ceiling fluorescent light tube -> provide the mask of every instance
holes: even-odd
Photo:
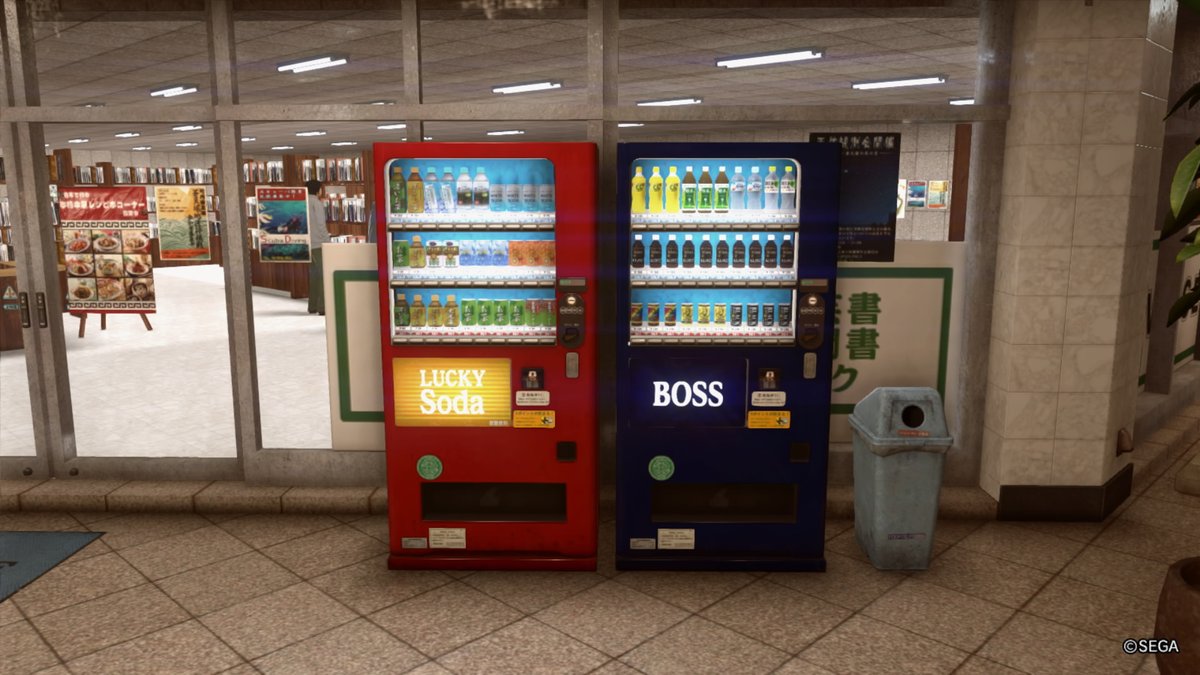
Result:
[[[343,65],[347,63],[347,59],[343,57],[335,58],[331,56],[322,57],[289,64],[279,64],[277,67],[278,71],[285,72],[300,73],[320,69]]]
[[[335,146],[339,147],[344,146],[353,146],[357,145],[357,142],[351,141],[342,141],[338,142],[332,142],[330,146]]]
[[[424,136],[423,139],[425,141],[432,141],[435,139],[431,136]]]
[[[182,142],[176,143],[176,147],[193,147],[198,146],[198,142]]]
[[[501,85],[492,88],[492,93],[503,94],[512,94],[561,88],[562,84],[561,81],[544,81],[540,82]]]
[[[147,151],[152,149],[151,146],[137,146],[132,148],[133,151]]]
[[[928,85],[945,83],[947,79],[943,76],[930,76],[893,80],[852,83],[852,88],[862,90],[869,90],[899,87]]]
[[[956,98],[954,99],[949,99],[949,105],[975,105],[975,98]]]
[[[388,124],[377,125],[377,129],[382,130],[386,130],[405,129],[407,124],[401,123],[390,123]]]
[[[133,138],[141,136],[140,132],[127,131],[129,132],[124,132],[118,133],[113,136],[116,138]]]
[[[622,128],[641,127],[645,125],[642,123],[618,123],[617,127]]]
[[[322,136],[326,135],[326,132],[321,130],[312,130],[310,131],[296,132],[295,136],[302,137]]]
[[[68,143],[76,144],[85,143],[89,142],[90,139],[86,138],[74,138],[68,140]]]
[[[178,126],[172,128],[173,131],[178,131],[182,132],[191,131],[201,130],[203,128],[202,125],[184,125]]]
[[[807,49],[765,54],[730,57],[716,60],[714,64],[718,67],[735,68],[775,64],[822,58],[824,52],[816,49]]]
[[[161,96],[165,98],[196,92],[197,88],[191,85],[177,85],[174,86],[158,90],[151,91],[151,96]]]
[[[492,136],[520,135],[525,133],[523,130],[499,130],[495,131],[491,131],[487,132],[487,135]]]
[[[256,141],[256,137],[242,137],[241,140],[243,142],[251,142]]]
[[[393,105],[397,102],[394,100],[376,100],[374,101],[369,101],[368,104],[371,105]]]
[[[272,146],[271,149],[274,150],[290,150],[295,148],[292,146],[284,145],[282,146]]]
[[[650,100],[637,102],[637,106],[673,106],[699,104],[703,102],[701,98],[682,98],[680,99]]]

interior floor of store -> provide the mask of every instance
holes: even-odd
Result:
[[[1153,657],[1122,654],[1122,640],[1153,636],[1157,598],[1169,563],[1200,551],[1200,499],[1173,490],[1175,472],[1200,451],[1196,442],[1159,475],[1139,474],[1133,496],[1103,523],[1019,523],[943,519],[937,526],[931,569],[918,572],[882,572],[873,568],[858,548],[851,519],[827,521],[827,573],[617,572],[613,560],[614,522],[610,503],[602,512],[598,572],[387,571],[387,516],[12,512],[0,514],[0,530],[93,530],[105,535],[0,605],[4,673],[256,672],[271,673],[765,673],[1039,673],[1056,674],[1158,673]]]
[[[158,309],[147,316],[154,329],[148,332],[137,315],[108,315],[106,330],[101,330],[99,316],[90,315],[83,338],[78,338],[79,318],[63,316],[78,455],[82,456],[185,457],[236,457],[223,269],[215,264],[154,269]],[[306,312],[306,302],[255,288],[253,298],[263,440],[265,447],[298,448],[330,448],[331,441],[325,319]],[[0,439],[0,455],[34,455],[26,365],[23,350],[0,352]]]

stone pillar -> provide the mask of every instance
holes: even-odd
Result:
[[[1128,495],[1132,473],[1127,457],[1115,455],[1119,430],[1133,431],[1140,342],[1144,329],[1146,275],[1150,273],[1146,248],[1152,236],[1165,108],[1175,16],[1175,0],[1097,0],[1093,3],[1052,0],[1020,0],[1015,9],[1009,122],[1007,128],[980,485],[1000,502],[1000,518],[1100,519]]]

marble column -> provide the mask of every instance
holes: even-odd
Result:
[[[1099,518],[1128,495],[1129,457],[1115,454],[1119,430],[1133,431],[1139,352],[1146,312],[1144,290],[1150,270],[1146,251],[1152,236],[1175,16],[1175,0],[1097,0],[1093,1],[1020,0],[1015,7],[1009,122],[1007,126],[980,483],[999,502],[1001,517]]]

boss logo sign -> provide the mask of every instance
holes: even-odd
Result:
[[[719,407],[724,404],[723,385],[722,381],[678,381],[674,382],[662,381],[653,381],[653,407]]]

